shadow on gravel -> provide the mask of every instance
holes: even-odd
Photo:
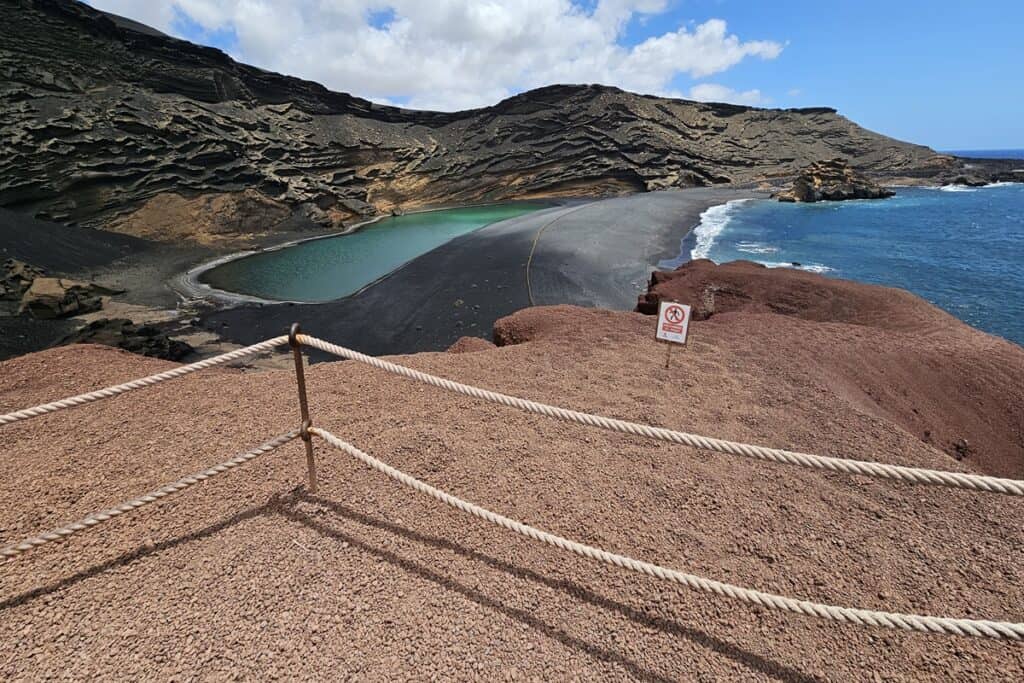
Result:
[[[31,589],[0,601],[1,612],[63,590],[86,580],[160,552],[217,534],[247,520],[277,514],[308,528],[327,538],[347,543],[402,569],[458,593],[480,605],[501,613],[566,646],[599,660],[618,663],[639,679],[653,681],[669,681],[673,679],[644,668],[621,653],[605,649],[580,639],[538,618],[528,611],[503,604],[500,600],[455,581],[449,577],[344,533],[296,509],[295,505],[302,502],[320,506],[343,518],[374,529],[394,534],[415,542],[453,553],[522,579],[547,586],[602,609],[619,614],[643,626],[673,636],[687,639],[755,671],[779,680],[809,682],[821,680],[790,667],[770,660],[699,630],[645,612],[563,579],[554,579],[465,547],[444,538],[427,535],[357,511],[335,502],[307,493],[302,486],[286,494],[272,497],[266,504],[245,510],[194,532],[141,547],[43,586]]]
[[[363,525],[398,535],[412,541],[457,554],[519,578],[541,584],[605,610],[615,612],[647,628],[651,628],[672,636],[684,638],[737,662],[750,669],[779,680],[813,682],[819,679],[787,666],[770,660],[699,630],[642,611],[599,594],[570,581],[550,578],[534,571],[500,560],[445,539],[420,533],[378,518],[374,518],[335,502],[308,493],[303,489],[285,502],[304,502],[324,507],[339,516]],[[283,505],[275,509],[291,521],[299,523],[328,538],[347,543],[418,576],[467,597],[480,605],[502,613],[567,646],[600,660],[618,663],[643,680],[668,681],[672,679],[644,668],[617,652],[607,650],[577,638],[539,619],[528,611],[508,606],[491,596],[457,582],[449,577],[339,531],[297,509]]]
[[[278,512],[285,506],[297,500],[298,491],[293,491],[284,496],[275,496],[263,505],[245,510],[221,521],[185,535],[161,541],[149,546],[142,546],[112,559],[85,569],[49,584],[26,591],[0,601],[0,612],[13,608],[69,587],[113,569],[124,566],[150,555],[216,534],[245,521]]]

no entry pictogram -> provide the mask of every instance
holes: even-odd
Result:
[[[656,339],[677,343],[685,344],[687,336],[691,309],[688,305],[671,302],[661,302],[659,308],[659,317]]]
[[[665,314],[666,321],[677,325],[683,322],[686,318],[686,311],[681,306],[672,304],[674,305],[667,306]]]

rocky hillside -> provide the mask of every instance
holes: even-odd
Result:
[[[305,81],[238,64],[220,51],[177,40],[70,0],[0,0],[0,206],[38,217],[164,239],[216,240],[222,236],[311,223],[334,227],[362,216],[419,206],[565,194],[605,194],[732,182],[749,182],[791,173],[815,160],[844,155],[861,171],[898,176],[931,175],[957,163],[951,158],[865,130],[829,109],[771,110],[641,96],[602,86],[553,86],[525,93],[484,109],[452,113],[420,112],[382,106]]]

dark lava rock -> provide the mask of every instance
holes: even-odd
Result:
[[[874,199],[891,197],[895,195],[893,191],[880,185],[864,175],[851,168],[845,159],[836,158],[831,160],[815,162],[804,168],[793,182],[791,188],[775,195],[776,199],[783,202],[801,202],[834,201],[856,199]]]
[[[115,347],[146,356],[178,361],[193,352],[193,347],[182,341],[170,339],[163,331],[153,325],[137,325],[126,319],[101,319],[91,323],[62,340],[61,344],[84,343],[93,343]]]
[[[15,259],[7,259],[0,267],[0,300],[20,301],[26,291],[30,288],[33,281],[44,274],[44,270]]]
[[[970,187],[980,187],[988,184],[989,180],[975,175],[960,175],[949,180],[948,184],[965,186]]]
[[[35,277],[22,297],[19,310],[20,314],[44,320],[63,318],[99,310],[103,307],[101,296],[119,293],[119,291],[106,288],[94,283],[84,282],[63,278]]]

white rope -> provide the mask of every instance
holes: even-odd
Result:
[[[1016,640],[1024,639],[1024,623],[927,616],[842,607],[802,600],[745,588],[678,571],[613,553],[551,534],[470,503],[429,485],[378,460],[323,429],[312,427],[307,431],[320,437],[329,444],[404,485],[464,512],[526,537],[581,556],[682,585],[688,588],[759,605],[766,608],[847,623],[911,631]]]
[[[112,508],[92,513],[81,520],[26,539],[21,542],[0,548],[0,558],[8,560],[50,542],[61,540],[78,532],[93,528],[101,523],[144,506],[181,491],[193,485],[251,461],[258,457],[274,450],[298,437],[299,429],[280,435],[249,451],[224,462],[161,487],[151,492],[124,502]]]
[[[373,357],[301,333],[296,339],[301,343],[341,357],[364,363],[383,370],[461,394],[557,419],[727,454],[823,470],[922,484],[926,484],[1019,496],[1024,496],[1024,481],[980,475],[893,465],[810,454],[728,441],[569,410],[478,388],[435,376]]]
[[[268,351],[288,342],[288,336],[280,336],[260,343],[164,372],[118,385],[105,388],[53,402],[32,407],[0,416],[0,425],[4,425],[73,407],[112,397],[120,394],[236,360],[248,356]]]

